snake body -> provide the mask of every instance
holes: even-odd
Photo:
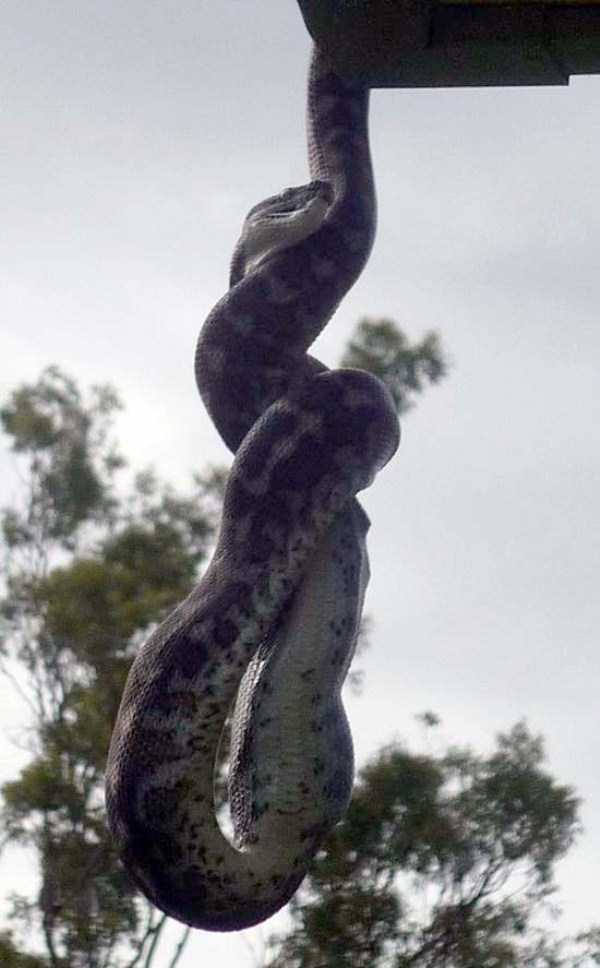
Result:
[[[400,435],[391,397],[378,379],[360,370],[329,370],[306,352],[366,263],[375,232],[375,198],[368,140],[368,89],[338,77],[315,49],[308,79],[308,127],[310,183],[268,198],[250,211],[232,260],[229,291],[212,310],[201,331],[196,354],[196,375],[200,393],[216,428],[235,456],[226,486],[219,537],[211,563],[194,590],[151,635],[134,660],[123,695],[109,751],[106,791],[109,824],[128,870],[148,898],[169,915],[196,927],[221,931],[241,929],[266,919],[291,898],[328,829],[342,817],[350,796],[353,776],[352,742],[339,693],[354,650],[368,573],[365,537],[370,522],[355,497],[394,454]],[[215,760],[225,720],[234,703],[230,776],[230,806],[236,844],[224,837],[215,815],[213,788]]]

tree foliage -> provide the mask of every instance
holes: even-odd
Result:
[[[125,484],[126,463],[112,439],[112,424],[121,402],[110,387],[95,387],[84,398],[74,380],[51,367],[34,384],[18,387],[0,410],[0,419],[20,470],[20,500],[4,510],[0,519],[6,564],[0,609],[2,669],[30,707],[29,760],[17,777],[2,786],[1,840],[30,850],[38,872],[38,889],[34,898],[13,893],[7,917],[14,930],[0,933],[0,963],[8,968],[148,968],[155,963],[165,919],[137,893],[117,859],[105,825],[102,790],[105,759],[112,726],[131,659],[150,628],[189,592],[213,542],[226,470],[209,468],[194,479],[189,494],[178,494],[146,469]],[[438,757],[416,755],[397,745],[386,748],[363,770],[346,820],[334,831],[293,907],[293,931],[275,942],[275,963],[298,968],[369,966],[473,968],[580,968],[600,962],[600,931],[592,929],[563,957],[564,943],[534,933],[532,916],[551,891],[554,862],[567,850],[577,830],[576,797],[543,771],[543,744],[521,724],[501,738],[490,757],[455,748]],[[434,333],[413,346],[389,320],[362,320],[342,363],[376,371],[389,385],[400,412],[409,408],[426,383],[441,379],[447,367]],[[185,930],[169,959],[176,966],[190,933]],[[423,721],[434,726],[437,718],[427,713]]]
[[[375,319],[363,318],[358,324],[354,337],[350,340],[342,359],[342,366],[363,368],[379,376],[388,387],[394,400],[398,413],[402,414],[412,408],[416,396],[423,392],[426,382],[437,383],[448,373],[448,363],[443,354],[438,334],[434,332],[427,333],[420,342],[411,345],[406,335],[388,318]]]
[[[573,968],[600,963],[600,932],[593,930],[571,941],[552,939],[535,920],[554,891],[553,865],[566,853],[578,832],[577,799],[570,788],[557,783],[545,769],[543,743],[521,722],[499,737],[492,753],[486,757],[469,749],[451,748],[439,755],[418,755],[397,744],[383,749],[360,773],[347,817],[334,829],[291,907],[293,925],[289,935],[272,939],[274,954],[268,965],[292,968],[555,968]]]
[[[1,524],[6,563],[0,608],[2,669],[30,705],[29,760],[18,776],[2,786],[1,840],[29,849],[39,874],[36,897],[13,894],[8,918],[16,931],[0,933],[0,963],[8,968],[148,968],[155,963],[165,919],[135,891],[117,859],[106,829],[102,796],[104,764],[112,725],[131,658],[148,632],[193,586],[213,541],[226,471],[212,468],[195,478],[189,495],[177,494],[147,469],[123,484],[126,463],[112,439],[112,423],[121,403],[111,387],[94,387],[85,398],[73,380],[51,367],[34,384],[18,387],[0,410],[0,419],[20,470],[21,499],[2,513]],[[500,739],[490,757],[455,748],[437,757],[412,754],[398,745],[385,748],[361,773],[348,816],[331,836],[293,907],[293,931],[274,942],[275,963],[298,968],[365,966],[476,968],[578,968],[600,962],[600,930],[591,928],[565,956],[565,943],[535,933],[534,913],[552,892],[554,863],[569,847],[577,830],[577,798],[543,770],[543,744],[521,724]],[[388,382],[399,410],[407,410],[426,382],[437,382],[448,369],[434,333],[413,346],[389,320],[362,320],[342,363],[371,369]],[[19,943],[25,931],[45,949],[38,955]],[[182,954],[189,932],[184,931],[169,960],[173,968]],[[437,718],[427,713],[423,722],[435,726]]]
[[[185,498],[160,485],[149,471],[138,475],[124,497],[116,489],[115,474],[125,463],[110,439],[110,421],[120,402],[111,388],[97,387],[85,402],[73,381],[52,367],[33,385],[18,388],[0,412],[3,426],[20,461],[23,484],[21,504],[3,511],[2,530],[9,563],[2,602],[4,670],[24,689],[32,716],[30,733],[31,758],[18,777],[2,786],[4,840],[34,849],[41,883],[36,899],[13,896],[13,921],[41,928],[48,955],[38,963],[58,968],[116,966],[131,963],[132,953],[148,949],[164,921],[137,894],[117,860],[106,827],[102,797],[103,772],[110,733],[133,652],[146,631],[190,591],[213,534],[214,517],[203,508],[205,491],[199,478],[193,495]],[[28,964],[24,953],[10,955],[15,965]]]
[[[0,663],[30,709],[29,760],[17,777],[2,785],[1,841],[29,849],[38,873],[38,889],[34,898],[13,893],[7,917],[14,931],[0,932],[0,963],[10,968],[150,968],[155,962],[165,919],[137,893],[117,859],[106,828],[102,795],[104,764],[112,726],[131,658],[151,628],[193,587],[213,542],[226,470],[208,468],[194,479],[189,494],[178,494],[147,469],[125,483],[126,463],[112,439],[112,425],[121,403],[111,387],[94,387],[85,398],[73,380],[55,368],[48,368],[34,384],[18,387],[0,410],[0,419],[20,471],[20,499],[2,512],[0,523],[6,563],[0,609]],[[600,929],[592,929],[571,946],[535,932],[534,914],[552,893],[554,862],[567,851],[577,830],[577,801],[571,789],[557,784],[543,768],[543,743],[519,723],[486,758],[464,749],[451,749],[439,757],[416,755],[397,745],[383,749],[361,773],[347,819],[335,829],[292,908],[293,930],[274,942],[275,964],[294,968],[382,966],[432,968],[585,968],[600,963]],[[376,371],[389,385],[400,412],[408,409],[427,382],[439,381],[448,368],[434,333],[413,346],[389,320],[362,320],[342,363]],[[171,968],[178,963],[190,932],[185,930],[169,959]],[[435,726],[437,717],[426,713],[424,723]]]
[[[0,523],[6,563],[0,607],[0,660],[3,672],[21,693],[30,711],[29,760],[18,776],[2,786],[1,840],[30,850],[38,872],[38,890],[35,898],[14,894],[8,916],[12,927],[42,942],[45,954],[35,955],[19,949],[15,933],[0,934],[0,962],[18,968],[117,968],[135,964],[152,965],[164,920],[134,889],[117,859],[106,829],[103,802],[103,772],[110,733],[131,658],[151,627],[189,592],[199,573],[213,540],[225,472],[209,468],[194,480],[189,494],[178,494],[146,469],[126,484],[126,462],[113,440],[113,421],[121,405],[113,388],[98,385],[84,396],[73,379],[51,366],[33,384],[17,387],[0,410],[1,424],[18,467],[21,481],[19,500],[2,512]],[[386,340],[396,340],[417,358],[423,351],[408,347],[405,337],[386,321]],[[374,355],[365,343],[362,363],[355,358],[353,365],[369,365]],[[175,966],[187,937],[185,932],[171,962]],[[354,354],[361,354],[361,334],[354,341]],[[371,336],[382,325],[372,323]]]

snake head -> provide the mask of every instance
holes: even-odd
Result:
[[[234,251],[230,272],[230,288],[272,256],[312,235],[321,225],[333,201],[333,189],[328,181],[316,180],[306,185],[289,188],[260,202],[251,209],[245,219],[241,235]]]

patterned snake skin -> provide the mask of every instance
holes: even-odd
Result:
[[[199,391],[220,435],[236,456],[226,486],[218,544],[208,569],[188,598],[155,630],[136,657],[125,688],[108,756],[106,795],[110,827],[129,872],[146,896],[167,914],[195,927],[222,931],[242,929],[266,919],[291,898],[323,838],[347,808],[353,779],[352,742],[339,693],[354,651],[368,572],[365,541],[369,520],[354,497],[394,455],[400,436],[391,397],[378,379],[360,370],[330,370],[306,353],[362,270],[371,250],[375,227],[375,199],[367,129],[369,91],[334,74],[317,51],[313,52],[308,90],[309,185],[287,190],[260,203],[249,213],[232,261],[230,289],[207,317],[195,355]],[[224,722],[234,703],[230,780],[230,806],[236,846],[223,835],[215,815],[213,786],[215,761]]]

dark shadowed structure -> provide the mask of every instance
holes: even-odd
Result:
[[[313,39],[327,54],[340,72],[362,77],[372,87],[439,87],[474,86],[567,85],[571,75],[600,73],[600,1],[520,0],[510,3],[499,0],[307,0],[298,0],[307,27]]]

